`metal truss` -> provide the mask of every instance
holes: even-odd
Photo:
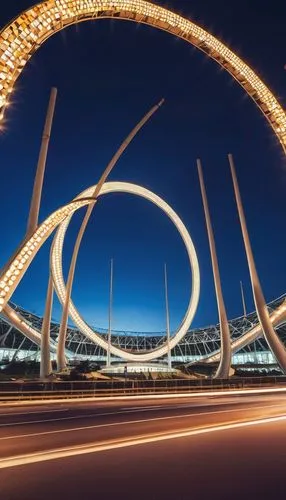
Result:
[[[190,330],[186,335],[172,351],[172,359],[184,362],[202,360],[219,351],[220,347],[220,334],[219,325]],[[0,315],[0,360],[6,358],[10,360],[18,357],[37,358],[39,354],[39,347],[17,330],[5,317]],[[112,331],[112,344],[131,353],[143,353],[158,348],[166,341],[166,332],[146,333],[142,332]],[[74,359],[80,359],[104,360],[106,356],[105,350],[88,339],[75,327],[68,326],[66,347]],[[253,312],[244,317],[233,318],[229,323],[232,340],[238,339],[258,324],[257,312]],[[251,355],[253,360],[259,359],[259,353],[265,353],[270,352],[266,341],[262,337],[242,349],[234,356],[245,355],[243,359],[248,359],[247,355]],[[43,318],[14,304],[10,304],[13,309],[21,314],[32,327],[41,332]],[[268,308],[270,313],[276,310],[286,298],[286,293],[268,304]],[[286,320],[275,328],[282,341],[286,346]],[[59,323],[53,320],[51,324],[51,338],[56,343],[59,332]],[[108,330],[93,328],[95,332],[99,333],[107,340]]]

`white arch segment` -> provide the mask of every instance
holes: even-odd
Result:
[[[61,280],[61,294],[64,293],[64,286],[61,268],[61,264],[59,259],[63,242],[63,231],[66,231],[70,218],[75,211],[93,201],[91,198],[83,198],[84,195],[90,195],[95,188],[92,187],[82,193],[72,202],[66,206],[61,208],[56,211],[43,222],[31,237],[20,245],[15,255],[6,266],[0,276],[0,309],[14,326],[26,336],[38,345],[41,343],[41,336],[39,332],[29,324],[23,316],[18,312],[16,313],[7,303],[15,290],[38,251],[57,226],[61,224],[61,229],[57,234],[57,254],[58,258],[55,258],[54,271]],[[231,343],[232,354],[238,351],[242,348],[261,336],[263,333],[259,324]],[[286,319],[286,302],[283,302],[278,309],[271,314],[270,318],[274,327]],[[217,352],[207,358],[209,362],[219,361],[220,352]],[[98,344],[98,334],[91,330],[87,336]],[[53,353],[56,347],[52,342],[51,349]]]
[[[181,236],[186,248],[192,272],[192,291],[186,313],[181,324],[172,338],[170,342],[170,349],[174,348],[187,332],[195,314],[198,304],[200,288],[200,277],[198,261],[195,249],[189,233],[181,220],[171,207],[161,198],[150,191],[140,186],[134,184],[122,182],[109,182],[104,184],[100,192],[100,196],[105,194],[117,192],[133,194],[144,198],[151,202],[161,209],[170,219],[173,223]],[[62,269],[62,251],[65,234],[72,216],[71,214],[59,227],[54,240],[51,255],[51,269],[53,277],[55,290],[61,303],[64,305],[66,292]],[[91,328],[84,320],[79,313],[71,301],[69,309],[69,314],[75,324],[85,336],[105,349],[107,349],[108,344],[101,335],[95,332]],[[115,346],[111,346],[111,351],[114,355],[127,360],[144,362],[157,358],[166,354],[169,348],[166,343],[155,350],[142,354],[135,354],[127,352]],[[84,198],[89,198],[95,190],[96,186],[92,186],[80,194],[74,201]]]
[[[92,186],[67,205],[56,211],[41,224],[32,236],[22,243],[11,260],[4,269],[0,277],[0,312],[5,308],[6,314],[12,316],[7,303],[36,255],[38,251],[56,227],[61,225],[56,236],[51,257],[51,266],[53,274],[55,289],[61,301],[64,301],[65,287],[62,274],[61,259],[61,254],[64,236],[71,215],[77,210],[95,200],[91,196],[96,186]],[[117,182],[113,183],[105,183],[100,194],[111,192],[124,192],[138,195],[152,202],[164,211],[176,226],[185,244],[192,269],[192,292],[186,314],[176,334],[170,342],[170,348],[174,347],[183,337],[188,330],[197,308],[199,298],[200,282],[198,261],[192,241],[188,232],[181,220],[168,204],[152,192],[133,184]],[[100,335],[96,333],[86,324],[72,304],[70,305],[70,315],[77,326],[85,335],[106,349],[106,342]],[[164,345],[154,351],[140,355],[131,354],[112,346],[112,354],[131,360],[147,361],[163,355],[167,352],[168,346]],[[17,320],[15,313],[12,317],[14,322],[30,339],[34,334],[31,328],[26,328],[25,322],[21,325],[22,319]],[[68,223],[62,225],[66,218]]]
[[[259,321],[258,324],[245,333],[240,337],[232,341],[231,345],[232,355],[248,345],[254,342],[257,338],[263,337],[263,332]],[[286,301],[284,301],[277,309],[270,314],[270,320],[274,327],[277,327],[286,320]],[[203,358],[203,359],[209,363],[216,362],[220,362],[220,350],[211,354]]]
[[[20,314],[20,313],[15,311],[8,303],[5,307],[3,311],[5,316],[12,325],[16,328],[26,337],[38,346],[41,347],[41,335],[38,330],[37,330],[27,321],[25,317]],[[57,347],[56,342],[50,339],[50,352],[56,355]],[[66,349],[64,354],[69,358],[73,358],[74,353]]]
[[[75,211],[95,200],[91,198],[87,199],[82,198],[81,200],[76,200],[52,213],[37,229],[34,234],[22,242],[18,248],[15,254],[2,271],[0,278],[0,313],[8,302],[37,253],[41,247],[54,230],[64,219]]]
[[[16,81],[28,61],[46,39],[67,26],[86,20],[104,18],[122,19],[147,24],[168,32],[185,40],[200,49],[217,62],[238,82],[255,102],[271,125],[283,148],[286,153],[286,116],[285,112],[273,94],[249,66],[242,61],[239,57],[213,36],[187,19],[159,6],[143,0],[49,0],[40,3],[24,12],[7,25],[0,33],[0,118],[3,118],[5,109],[9,102],[9,96],[13,90]],[[57,225],[54,220],[48,218],[38,229],[32,237],[23,243],[17,253],[5,267],[0,279],[0,311],[4,308],[17,285],[39,248]],[[244,345],[254,340],[248,331],[240,340],[233,343],[232,350],[236,344],[236,349],[243,347],[242,343],[248,339]],[[50,217],[57,214],[59,223],[73,211],[88,203],[87,201],[65,213],[61,213],[62,208]],[[283,317],[283,305],[275,312]],[[47,222],[52,224],[48,227],[44,226]],[[260,335],[258,330],[256,337]]]
[[[128,20],[149,25],[165,31],[183,39],[198,48],[221,65],[244,89],[255,102],[269,122],[286,153],[286,113],[270,90],[248,65],[224,44],[215,37],[189,20],[153,3],[142,0],[48,0],[38,4],[22,13],[0,32],[0,118],[4,116],[4,112],[9,100],[9,95],[13,90],[16,81],[26,64],[38,48],[52,35],[70,25],[87,20],[93,20],[101,18],[108,18]]]
[[[60,224],[64,227],[68,225],[65,220],[69,217],[77,210],[93,201],[91,198],[81,198],[84,194],[89,194],[94,187],[88,189],[71,203],[57,210],[43,222],[31,237],[20,245],[14,256],[5,267],[0,276],[0,309],[14,326],[36,344],[40,346],[41,338],[40,333],[28,323],[24,317],[18,312],[16,313],[7,303],[33,260],[38,251],[57,226]],[[231,343],[232,355],[261,336],[263,333],[259,324]],[[286,301],[284,301],[270,316],[271,321],[275,327],[281,322],[286,320]],[[206,358],[209,362],[219,361],[219,351]],[[57,264],[54,271],[60,272]],[[51,349],[53,353],[56,347],[52,345]],[[92,338],[97,342],[97,336]],[[92,335],[96,333],[91,331]]]

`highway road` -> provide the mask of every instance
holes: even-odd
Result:
[[[285,471],[286,467],[286,390],[278,392],[252,392],[167,397],[163,396],[98,400],[19,404],[0,404],[0,500],[93,499],[153,500],[222,499],[286,499]]]

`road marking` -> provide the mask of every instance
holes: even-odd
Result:
[[[227,401],[228,402],[214,402],[216,403],[210,402],[196,404],[192,403],[182,403],[178,405],[162,405],[142,406],[122,407],[121,410],[131,411],[136,410],[157,409],[167,409],[188,408],[194,408],[208,406],[224,406],[227,404],[242,404],[242,402],[240,401],[234,401],[232,400],[231,402]]]
[[[70,411],[69,407],[65,409],[46,410],[43,410],[35,411],[12,413],[1,413],[0,411],[0,418],[3,416],[16,416],[20,415],[37,414],[42,414],[58,412],[63,412]]]
[[[131,425],[139,423],[152,422],[164,420],[189,418],[210,415],[236,412],[244,410],[245,411],[249,411],[272,408],[277,407],[281,408],[281,404],[279,405],[272,405],[250,408],[243,408],[227,410],[223,410],[210,412],[206,412],[194,413],[182,415],[176,415],[163,417],[159,417],[150,419],[144,419],[110,423],[106,424],[95,424],[97,425],[79,427],[68,429],[61,429],[50,431],[46,431],[35,433],[31,433],[19,435],[8,436],[0,437],[0,441],[7,440],[24,438],[29,437],[33,437],[54,434],[71,432],[75,432],[92,429],[119,426],[127,425]],[[282,410],[285,410],[284,406]]]
[[[80,445],[66,448],[62,448],[48,451],[11,457],[0,460],[0,469],[9,468],[58,459],[105,451],[134,446],[147,444],[186,437],[190,437],[205,434],[248,427],[252,426],[263,425],[286,420],[286,414],[280,416],[272,417],[256,420],[251,420],[206,427],[201,427],[194,429],[188,429],[180,432],[153,434],[145,436],[140,436],[136,438],[131,438],[109,441],[100,444],[94,443],[87,445]]]
[[[52,419],[46,419],[38,420],[26,421],[3,423],[0,424],[0,428],[3,427],[9,427],[19,425],[27,425],[40,423],[55,422],[69,420],[88,418],[121,414],[136,413],[140,410],[141,412],[154,411],[160,409],[164,411],[172,409],[178,409],[188,407],[195,408],[205,406],[217,406],[214,404],[201,404],[197,405],[186,405],[168,406],[164,405],[149,407],[143,407],[123,409],[119,411],[108,412],[87,414],[83,414],[74,416],[64,417]],[[236,404],[242,404],[240,400]],[[228,402],[223,404],[229,404]],[[219,407],[221,404],[219,402]]]
[[[139,410],[135,409],[127,409],[129,410],[124,410],[109,412],[98,413],[84,414],[72,416],[37,420],[3,423],[0,424],[0,428],[4,428],[14,426],[27,425],[61,421],[81,419],[88,418],[97,418],[103,416],[108,416],[113,415],[133,413],[137,413]],[[180,409],[186,405],[171,406],[161,405],[161,410],[164,411],[172,409]],[[140,412],[154,411],[158,410],[158,407],[149,408],[148,406],[142,409],[140,408]],[[214,404],[201,404],[199,405],[190,405],[190,407],[195,408],[203,406],[217,406]],[[242,400],[237,402],[238,406],[239,405],[243,404]],[[225,404],[229,404],[227,401]],[[264,408],[264,406],[258,408]],[[219,407],[221,404],[219,402]]]
[[[120,409],[123,410],[127,410],[131,411],[129,410],[146,409],[156,409],[164,407],[166,405],[156,405],[154,406],[140,406],[128,407],[124,407]]]

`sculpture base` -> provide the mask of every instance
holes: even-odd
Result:
[[[127,373],[128,374],[138,374],[142,373],[146,374],[151,373],[178,373],[178,370],[173,368],[169,368],[167,364],[159,363],[161,364],[151,363],[126,363],[115,363],[105,367],[98,371],[103,374],[123,375]]]

